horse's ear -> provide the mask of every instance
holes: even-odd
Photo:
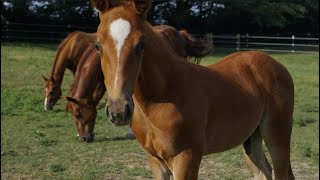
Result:
[[[148,11],[151,8],[152,0],[134,0],[136,9],[137,9],[139,13],[141,13],[144,17],[145,18],[146,18]]]
[[[82,106],[89,105],[95,105],[95,101],[91,99],[86,98],[82,98],[78,100],[79,102]]]
[[[67,101],[68,101],[72,102],[76,104],[80,104],[78,100],[74,98],[70,97],[61,96],[60,99]]]
[[[113,1],[111,0],[91,0],[91,2],[92,6],[93,6],[98,9],[101,13],[105,12],[109,7],[110,5],[110,1]]]
[[[46,79],[46,77],[42,75],[42,77],[47,83],[48,79],[47,77]]]

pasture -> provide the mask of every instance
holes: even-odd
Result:
[[[77,133],[71,115],[65,112],[66,102],[58,101],[53,112],[45,112],[43,106],[44,95],[43,88],[44,82],[41,75],[49,76],[54,58],[57,44],[7,43],[1,42],[1,178],[6,179],[112,179],[153,179],[147,160],[147,155],[135,140],[125,140],[124,137],[128,131],[128,127],[114,127],[106,118],[104,112],[104,101],[101,101],[98,107],[98,114],[95,129],[95,143],[81,143],[76,136]],[[270,53],[273,57],[286,66],[293,77],[295,84],[295,101],[294,124],[291,145],[291,159],[296,179],[319,179],[319,54],[298,54]],[[222,153],[214,154],[203,158],[200,170],[199,179],[250,179],[252,175],[243,158],[242,148],[238,148]],[[206,65],[217,61],[232,52],[231,50],[217,49],[212,56],[203,59],[202,64]],[[68,96],[72,78],[71,73],[67,71],[62,86],[63,94]]]

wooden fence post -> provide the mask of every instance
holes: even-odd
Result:
[[[241,37],[239,33],[237,35],[237,46],[236,50],[239,51],[240,51],[241,47]]]
[[[6,26],[5,24],[6,28],[6,38],[8,42],[9,40],[8,29],[9,23],[10,22],[6,21]]]
[[[206,36],[206,40],[207,42],[212,44],[213,42],[213,37],[212,33],[207,33]]]
[[[296,52],[295,51],[295,35],[292,35],[292,53]]]
[[[68,33],[70,34],[71,33],[70,30],[70,24],[68,24]]]
[[[249,41],[249,35],[250,34],[246,33],[246,48],[250,47],[249,46],[249,43],[248,45]]]

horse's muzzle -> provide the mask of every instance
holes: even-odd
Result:
[[[51,110],[49,111],[53,110],[53,103],[48,102],[47,98],[46,97],[44,104],[44,109],[47,111]]]
[[[132,117],[133,111],[133,103],[131,99],[131,101],[123,100],[113,100],[109,99],[107,100],[106,109],[106,115],[111,122],[116,126],[121,126],[128,125],[130,122]]]
[[[94,141],[94,134],[90,134],[87,136],[79,136],[80,140],[84,142],[90,143]]]

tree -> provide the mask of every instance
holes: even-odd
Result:
[[[318,33],[319,27],[319,0],[266,0],[262,1],[258,0],[247,0],[243,1],[235,0],[155,0],[148,16],[148,20],[153,24],[168,24],[179,29],[185,29],[192,33],[208,33],[206,32],[220,33],[284,33],[288,34],[293,33]],[[64,0],[2,0],[2,16],[10,22],[38,23],[53,24],[69,24],[81,26],[91,26],[96,27],[99,23],[99,19],[90,4],[89,0],[80,0],[76,1]]]

